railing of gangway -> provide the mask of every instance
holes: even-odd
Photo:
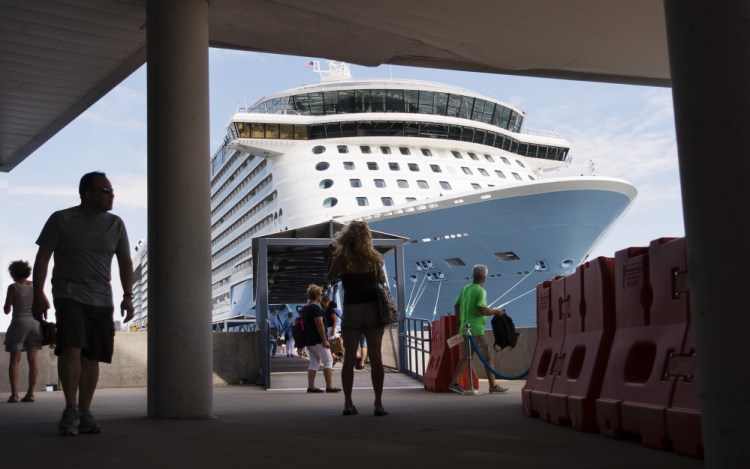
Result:
[[[429,357],[431,350],[431,324],[429,320],[413,318],[405,318],[403,321],[403,333],[401,337],[401,346],[403,350],[402,356],[403,360],[401,368],[401,372],[421,381],[422,381],[429,361]]]

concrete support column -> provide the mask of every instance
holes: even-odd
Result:
[[[688,256],[689,279],[699,372],[706,467],[719,468],[750,467],[750,382],[746,370],[750,352],[747,345],[750,328],[750,303],[746,295],[749,289],[747,265],[750,260],[750,229],[746,220],[750,214],[750,147],[746,141],[750,126],[750,3],[746,0],[665,0],[665,8]]]
[[[153,417],[176,418],[207,418],[212,416],[212,371],[210,217],[208,60],[208,0],[160,0],[147,2],[148,100],[148,278],[149,306],[148,343],[148,416]]]

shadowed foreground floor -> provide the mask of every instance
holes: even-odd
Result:
[[[390,465],[394,468],[447,468],[458,464],[468,468],[644,468],[702,468],[704,462],[670,452],[651,449],[635,442],[621,441],[553,425],[524,416],[521,409],[521,381],[504,384],[512,388],[507,394],[468,396],[424,392],[420,383],[397,373],[387,373],[384,405],[391,415],[384,417],[372,416],[372,391],[369,387],[369,373],[356,373],[354,399],[360,415],[342,417],[343,394],[306,394],[306,373],[274,373],[272,381],[277,389],[267,391],[255,386],[214,387],[214,418],[206,420],[167,420],[146,418],[146,388],[99,389],[92,408],[104,431],[98,435],[59,436],[55,430],[63,405],[62,392],[39,392],[35,403],[5,404],[5,395],[0,402],[0,467],[66,468],[70,467],[183,468],[239,467],[344,467],[353,463],[358,469]],[[323,386],[322,373],[318,374],[317,386]],[[85,457],[85,465],[75,461]],[[483,392],[487,382],[480,382]]]

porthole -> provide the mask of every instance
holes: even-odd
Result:
[[[325,152],[326,151],[326,147],[322,146],[315,146],[312,150],[313,153],[316,154],[321,154]]]
[[[331,165],[327,162],[319,162],[315,167],[316,170],[321,171],[327,170],[330,166]]]
[[[326,189],[330,188],[333,184],[333,180],[329,179],[325,179],[320,181],[319,186],[320,189]]]
[[[332,197],[328,198],[326,198],[323,203],[323,206],[327,208],[329,208],[333,207],[337,205],[338,201],[336,198]]]
[[[515,160],[518,165],[523,168],[525,168],[525,165],[519,160]]]

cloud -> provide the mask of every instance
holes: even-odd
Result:
[[[147,128],[146,112],[147,108],[147,93],[125,85],[120,85],[110,92],[79,117],[83,124],[94,124],[97,128],[110,130],[115,129],[120,133],[125,132],[146,132]]]

